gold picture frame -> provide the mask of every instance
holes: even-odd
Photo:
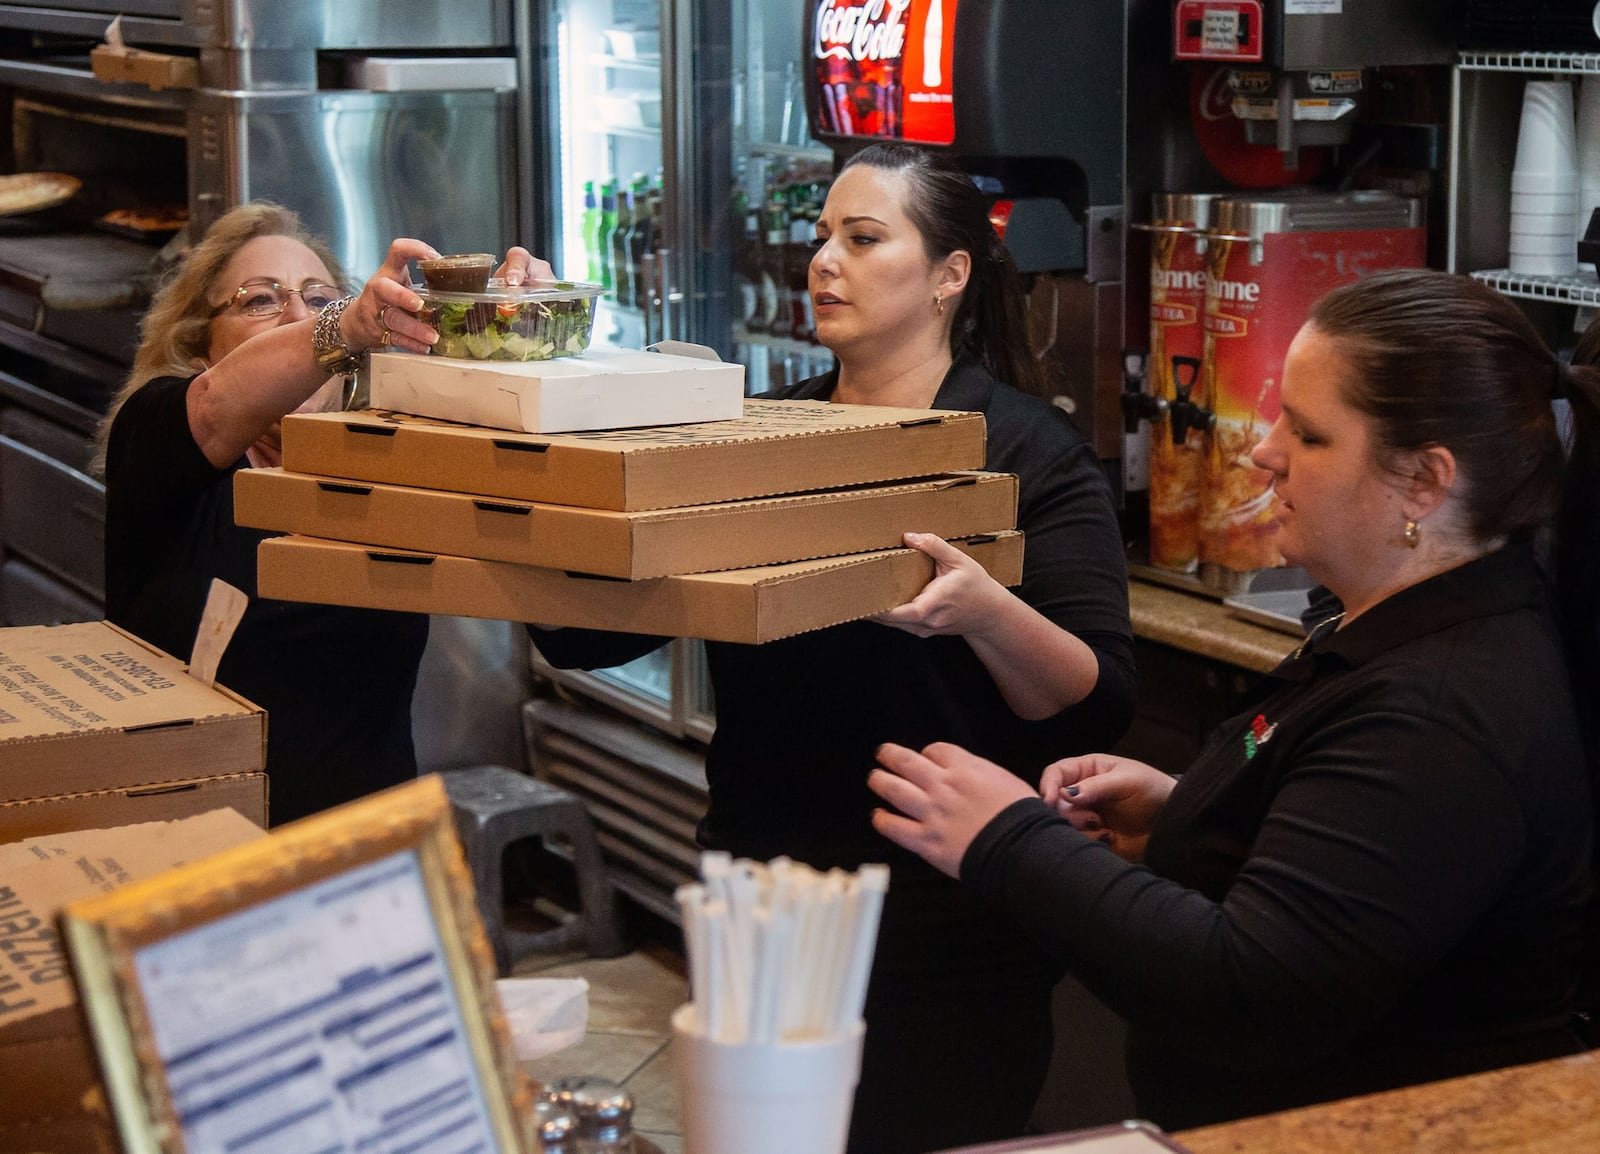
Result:
[[[225,1149],[246,1153],[354,1149],[358,1138],[414,1127],[418,1149],[517,1151],[531,1149],[532,1085],[516,1064],[494,983],[495,972],[442,782],[432,775],[290,824],[258,840],[66,909],[61,927],[125,1154],[196,1154]],[[433,1132],[452,1134],[450,1142],[430,1142]],[[343,1137],[324,1143],[324,1130]]]

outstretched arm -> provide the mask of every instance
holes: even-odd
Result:
[[[187,393],[190,429],[209,463],[225,469],[285,415],[291,413],[329,381],[328,371],[318,364],[313,353],[314,316],[295,323],[276,326],[250,337],[195,379]],[[354,353],[379,345],[387,327],[391,346],[425,353],[438,335],[414,315],[422,302],[410,288],[406,265],[410,259],[437,256],[434,249],[421,241],[401,238],[393,241],[384,264],[344,312],[340,322],[344,343]]]

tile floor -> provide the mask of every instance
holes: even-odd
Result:
[[[623,1083],[630,1091],[635,1101],[634,1132],[658,1146],[663,1154],[685,1154],[679,1130],[677,1097],[669,1062],[670,1013],[688,999],[683,956],[667,945],[647,942],[630,954],[608,960],[571,955],[529,956],[515,967],[515,976],[582,977],[589,983],[588,1027],[584,1040],[575,1046],[522,1065],[533,1078],[544,1081],[571,1074],[599,1075]]]

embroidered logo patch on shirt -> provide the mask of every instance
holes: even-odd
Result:
[[[1250,731],[1245,736],[1244,743],[1246,760],[1253,759],[1257,752],[1259,747],[1267,743],[1275,732],[1277,727],[1276,723],[1268,723],[1264,716],[1259,714],[1250,722]]]

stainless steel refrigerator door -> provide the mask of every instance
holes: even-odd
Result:
[[[353,280],[365,280],[382,262],[393,237],[414,236],[445,252],[502,251],[513,240],[516,221],[514,94],[508,91],[372,93],[341,91],[284,94],[198,91],[189,109],[191,215],[203,229],[230,207],[255,199],[273,199],[298,211],[310,229],[328,239]]]

